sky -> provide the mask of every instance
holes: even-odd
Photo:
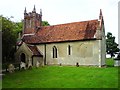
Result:
[[[101,8],[102,10],[102,11],[104,19],[105,29],[105,33],[110,32],[116,37],[116,41],[118,44],[118,3],[120,0],[0,0],[0,15],[2,15],[6,17],[11,18],[11,20],[17,22],[21,21],[24,17],[23,13],[26,6],[27,12],[31,12],[33,9],[34,5],[35,5],[37,13],[40,13],[40,9],[42,9],[42,15],[43,13],[42,19],[43,21],[47,21],[51,24],[50,25],[62,24],[65,23],[76,22],[89,20],[98,19],[99,17],[99,13]]]

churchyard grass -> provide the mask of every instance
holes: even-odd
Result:
[[[72,66],[47,66],[36,68],[30,69],[32,70],[27,70],[17,71],[13,73],[5,73],[7,74],[3,76],[3,84],[2,82],[3,88],[117,88],[118,86],[118,69],[117,67],[113,67],[113,60],[111,59],[106,59],[107,65],[107,67],[103,67],[101,68],[93,66],[78,66],[80,67]]]

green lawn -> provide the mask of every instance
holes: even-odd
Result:
[[[4,77],[3,75],[3,88],[117,88],[118,86],[118,69],[117,67],[113,67],[113,60],[109,59],[107,59],[107,67],[105,68],[106,67],[101,68],[93,66],[94,67],[89,66],[91,67],[82,66],[78,67],[72,66],[47,66],[38,68],[34,68],[31,70],[19,71],[15,71],[17,72],[11,74],[7,73]]]

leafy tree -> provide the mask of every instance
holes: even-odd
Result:
[[[16,49],[16,42],[18,37],[18,33],[22,31],[22,27],[23,25],[22,21],[20,22],[14,22],[12,21],[8,18],[1,16],[0,17],[1,19],[2,17],[2,56],[3,64],[5,62],[14,61],[14,53]]]
[[[20,22],[16,22],[14,23],[15,29],[16,34],[17,33],[22,32],[23,26],[23,21],[22,20]]]
[[[11,59],[12,60],[14,55],[13,55],[12,51],[13,53],[15,49],[16,37],[14,30],[15,29],[14,24],[12,21],[11,22],[9,18],[6,18],[2,16],[0,16],[2,19],[2,56],[3,62],[7,62],[6,61]]]
[[[50,24],[49,25],[48,21],[42,21],[42,25],[45,26],[49,26]]]
[[[106,38],[106,50],[107,54],[110,54],[111,55],[111,59],[117,51],[118,52],[119,52],[119,48],[117,48],[118,45],[115,41],[115,37],[114,35],[113,37],[111,32],[108,32]]]

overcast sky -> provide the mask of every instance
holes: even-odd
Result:
[[[106,34],[108,32],[112,32],[113,34],[116,38],[116,42],[118,42],[118,3],[120,0],[1,0],[0,3],[0,14],[6,17],[8,17],[10,18],[12,16],[15,17],[10,19],[13,21],[21,21],[19,20],[23,19],[23,13],[26,6],[27,12],[31,12],[33,9],[34,5],[36,6],[36,10],[39,14],[41,8],[42,10],[43,16],[43,20],[49,21],[50,25],[53,25],[65,23],[75,22],[88,20],[97,19],[99,18],[99,13],[100,9],[102,9],[105,25]]]

